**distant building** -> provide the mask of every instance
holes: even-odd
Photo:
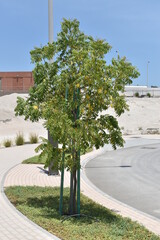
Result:
[[[31,88],[34,84],[33,76],[32,72],[0,72],[0,95],[3,95],[13,93],[28,93],[30,86]]]
[[[151,96],[149,97],[160,97],[160,88],[156,87],[153,88],[153,85],[152,87],[142,86],[125,86],[125,96],[129,97],[133,97],[137,95],[138,93],[139,97]]]

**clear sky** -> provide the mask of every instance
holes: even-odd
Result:
[[[85,34],[104,39],[113,47],[107,58],[108,63],[111,58],[117,55],[116,51],[118,51],[120,56],[126,56],[129,61],[139,69],[141,75],[132,85],[146,85],[147,79],[147,63],[149,60],[148,69],[148,77],[149,85],[155,85],[160,86],[160,0],[53,0],[54,26],[54,40],[60,29],[60,23],[64,17],[72,19],[77,18],[80,22],[80,28]],[[30,62],[30,56],[29,52],[36,46],[45,45],[48,41],[48,0],[0,0],[0,71],[31,71],[34,67]]]

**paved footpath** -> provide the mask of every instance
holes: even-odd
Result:
[[[10,148],[11,149],[0,149],[0,179],[1,183],[0,206],[0,239],[4,240],[8,239],[19,240],[17,239],[26,240],[30,239],[32,240],[41,239],[45,240],[57,238],[38,227],[37,225],[33,224],[26,218],[21,214],[18,213],[12,205],[8,201],[3,193],[3,186],[20,185],[30,186],[34,185],[43,186],[59,186],[60,182],[60,176],[49,176],[45,173],[40,165],[25,165],[19,164],[22,160],[34,155],[34,150],[35,146],[31,145],[26,146]],[[81,157],[82,162],[81,179],[81,190],[84,194],[92,199],[97,202],[117,213],[125,217],[128,217],[135,221],[136,221],[143,225],[151,231],[160,236],[160,221],[153,217],[136,210],[122,203],[117,201],[101,191],[94,186],[87,178],[85,174],[85,165],[90,159],[94,158],[100,154],[107,150],[111,150],[111,148],[107,146],[106,148],[100,150],[94,151]],[[127,147],[132,146],[139,144],[145,144],[149,141],[146,139],[130,139],[126,145]],[[69,186],[69,174],[65,172],[65,186]],[[159,140],[153,139],[152,142],[154,143],[159,142]],[[11,167],[16,166],[13,168]],[[7,170],[12,169],[9,171]]]
[[[9,169],[10,169],[14,166],[22,162],[22,159],[25,159],[35,155],[34,149],[36,145],[24,145],[26,146],[15,147],[4,149],[0,148],[0,186],[1,190],[0,195],[0,240],[45,240],[58,239],[58,238],[52,235],[37,225],[33,223],[16,210],[10,203],[6,197],[3,190],[3,185],[5,176]]]

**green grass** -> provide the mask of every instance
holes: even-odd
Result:
[[[36,134],[32,134],[34,133],[30,134],[30,135],[29,139],[31,144],[39,143],[38,142],[38,135]]]
[[[22,133],[18,133],[15,140],[16,145],[19,146],[24,145],[24,137]]]
[[[11,147],[12,145],[12,140],[8,139],[7,139],[5,140],[4,140],[3,144],[7,149],[7,147]]]
[[[59,217],[59,188],[55,188],[47,187],[44,188],[40,187],[10,187],[6,188],[5,192],[10,201],[14,204],[19,211],[20,211],[30,219],[51,233],[57,236],[62,239],[71,240],[80,240],[84,239],[93,240],[100,240],[104,239],[111,240],[160,240],[160,237],[157,236],[151,233],[143,227],[136,223],[126,218],[122,218],[111,211],[92,201],[85,196],[81,195],[81,214],[85,214],[87,216],[92,216],[93,218],[86,217],[74,218],[69,218],[62,222],[63,217]],[[69,197],[69,189],[64,189],[64,212],[67,212]],[[99,220],[98,222],[93,219],[94,218]]]
[[[140,97],[139,92],[137,92],[133,95],[136,97]]]
[[[27,159],[22,162],[24,164],[45,164],[46,159],[44,158],[40,160],[39,161],[38,155],[35,156]]]
[[[45,164],[46,160],[45,158],[44,158],[40,160],[39,159],[37,154],[36,156],[29,158],[23,161],[22,164]],[[87,154],[88,153],[92,151],[92,148],[88,148],[87,150]],[[82,152],[81,155],[85,153],[83,152]]]

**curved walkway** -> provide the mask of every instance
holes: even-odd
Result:
[[[26,146],[15,147],[4,149],[0,149],[0,190],[1,188],[0,197],[0,239],[3,240],[49,240],[58,239],[58,238],[52,235],[37,225],[33,223],[25,217],[18,211],[10,203],[6,197],[3,190],[3,185],[5,176],[9,170],[10,169],[16,165],[20,163],[21,163],[22,159],[25,159],[35,155],[34,149],[36,145],[24,145]]]
[[[41,228],[34,224],[21,214],[11,205],[5,196],[3,192],[3,182],[4,186],[19,185],[28,185],[51,186],[59,186],[60,180],[60,176],[47,176],[43,170],[40,165],[18,165],[22,160],[34,155],[34,150],[35,146],[31,145],[26,146],[10,148],[11,149],[0,149],[0,179],[1,183],[0,204],[0,239],[6,240],[19,240],[17,239],[26,240],[41,240],[58,239]],[[160,222],[159,220],[141,212],[113,199],[95,187],[87,178],[85,174],[84,167],[86,163],[90,160],[103,153],[106,149],[110,150],[108,146],[103,149],[94,151],[85,155],[81,157],[82,162],[81,181],[81,189],[84,194],[92,199],[97,202],[117,213],[125,217],[128,217],[135,221],[136,221],[143,225],[151,231],[160,236]],[[132,146],[138,142],[138,139],[134,139],[127,142],[126,146]],[[69,174],[65,172],[65,186],[69,186]],[[145,138],[142,142],[146,143]],[[11,168],[16,165],[16,167]],[[9,171],[7,170],[12,169]]]

